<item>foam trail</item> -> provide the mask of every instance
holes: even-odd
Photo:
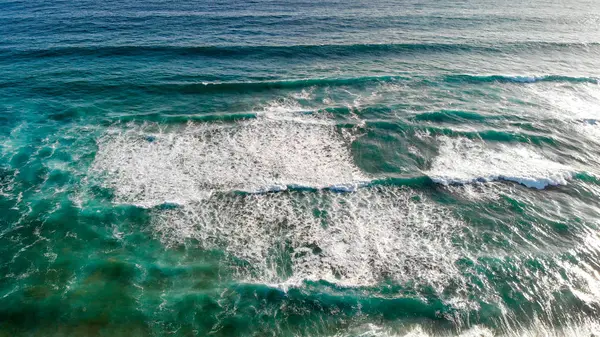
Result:
[[[541,189],[550,186],[567,184],[567,180],[575,173],[573,168],[553,161],[546,158],[532,149],[524,146],[512,146],[501,144],[494,146],[479,141],[475,141],[465,138],[453,138],[445,137],[439,137],[440,142],[439,155],[434,159],[430,170],[426,173],[433,181],[444,185],[457,184],[463,184],[481,181],[507,180],[516,182],[532,188]]]
[[[286,106],[271,107],[264,113],[269,116],[228,125],[189,123],[185,126],[166,128],[151,123],[124,129],[114,128],[98,141],[98,151],[91,171],[105,175],[104,183],[115,191],[115,201],[149,207],[167,202],[182,204],[207,198],[213,191],[228,191],[235,190],[253,192],[284,190],[289,185],[317,188],[341,186],[347,188],[367,179],[354,164],[347,142],[344,136],[322,118],[303,115]],[[294,119],[301,119],[304,123],[298,123]]]
[[[430,286],[440,293],[449,282],[465,282],[454,262],[459,256],[451,241],[452,233],[463,224],[443,208],[426,200],[419,194],[407,188],[379,187],[359,189],[353,193],[337,193],[328,191],[249,195],[221,195],[173,209],[155,210],[154,227],[165,242],[180,242],[194,238],[203,248],[224,250],[237,258],[248,262],[252,269],[240,276],[247,281],[286,286],[298,284],[306,280],[323,280],[346,286],[361,286],[374,285],[386,279],[403,283],[411,281]]]
[[[549,107],[543,111],[551,116],[564,121],[583,121],[592,125],[596,120],[600,119],[600,94],[599,85],[580,85],[574,88],[565,87],[560,85],[537,87],[531,87],[527,90]]]
[[[482,326],[474,326],[456,333],[441,333],[437,331],[433,333],[428,332],[426,328],[418,324],[410,325],[397,331],[373,324],[367,324],[351,329],[348,332],[338,333],[333,336],[338,337],[422,337],[437,336],[448,337],[452,336],[467,337],[538,337],[536,336],[560,337],[596,336],[600,331],[600,323],[589,319],[585,319],[580,321],[557,326],[553,326],[535,319],[531,326],[518,329],[512,329],[505,331],[495,331],[489,328]]]
[[[600,86],[588,84],[575,87],[566,87],[558,85],[538,88],[534,87],[528,88],[529,93],[530,93],[545,106],[543,113],[564,122],[577,133],[583,134],[589,140],[598,143],[600,139],[600,100]]]

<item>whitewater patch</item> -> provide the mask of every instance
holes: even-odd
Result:
[[[551,160],[529,147],[521,145],[491,144],[462,137],[454,138],[443,136],[438,138],[440,144],[438,149],[439,155],[433,160],[430,170],[425,172],[434,182],[446,185],[503,180],[516,182],[531,188],[542,189],[548,186],[565,185],[575,172],[573,168]]]
[[[392,329],[386,326],[382,326],[373,324],[365,324],[361,326],[350,329],[350,331],[332,335],[335,337],[422,337],[437,336],[448,337],[452,336],[467,337],[538,337],[536,336],[560,337],[597,336],[600,332],[600,322],[589,319],[582,319],[564,324],[550,324],[535,318],[531,325],[522,327],[518,329],[506,327],[502,329],[491,329],[487,327],[479,325],[464,329],[456,333],[449,332],[445,333],[438,331],[431,333],[428,326],[417,324],[409,325],[400,329]]]
[[[184,204],[188,202],[204,199],[216,191],[230,191],[261,192],[285,189],[290,186],[321,188],[338,186],[347,190],[367,179],[355,165],[349,147],[350,140],[323,118],[299,113],[296,107],[269,106],[258,118],[230,124],[208,123],[191,123],[181,126],[166,126],[154,123],[111,128],[98,142],[98,149],[91,171],[101,175],[103,184],[114,190],[115,202],[134,204],[145,208],[165,203]]]
[[[388,327],[374,324],[365,324],[360,326],[352,328],[347,332],[337,333],[332,337],[428,337],[433,336],[452,337],[492,337],[497,336],[492,330],[483,326],[475,326],[468,329],[465,329],[459,333],[446,333],[440,334],[439,330],[435,333],[430,333],[428,328],[425,326],[417,324],[410,324],[399,329],[392,329]]]
[[[587,122],[600,119],[600,87],[596,84],[585,84],[574,86],[568,86],[558,84],[549,86],[531,87],[527,91],[540,100],[541,103],[548,108],[545,112],[555,118],[566,121],[582,121]]]
[[[566,127],[576,133],[584,135],[586,139],[595,142],[594,146],[599,143],[600,127],[600,88],[599,84],[580,84],[576,86],[568,86],[558,84],[554,85],[527,88],[527,93],[531,95],[544,108],[541,112],[544,116],[548,116],[564,122]]]
[[[453,217],[448,210],[429,201],[422,195],[407,188],[378,186],[358,190],[352,193],[337,193],[325,190],[315,192],[297,191],[273,194],[233,195],[219,195],[175,208],[154,210],[153,227],[167,245],[192,239],[205,249],[221,250],[247,263],[239,276],[244,281],[279,286],[293,286],[308,280],[323,280],[345,286],[370,286],[386,280],[406,283],[411,282],[424,287],[430,286],[441,295],[446,285],[466,282],[455,264],[460,255],[451,240],[464,223]]]

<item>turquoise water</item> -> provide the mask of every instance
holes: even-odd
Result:
[[[0,336],[425,336],[429,335],[498,336],[587,336],[600,333],[600,54],[600,5],[591,1],[352,1],[146,2],[40,1],[0,1]]]

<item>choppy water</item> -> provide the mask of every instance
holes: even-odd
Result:
[[[595,1],[356,1],[148,2],[38,1],[0,1],[0,336],[286,336],[557,335],[587,336],[600,332],[600,6]]]

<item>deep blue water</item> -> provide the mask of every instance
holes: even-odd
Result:
[[[481,336],[588,336],[600,334],[600,5],[593,1],[267,1],[190,2],[0,1],[0,336],[402,336],[445,335]]]

